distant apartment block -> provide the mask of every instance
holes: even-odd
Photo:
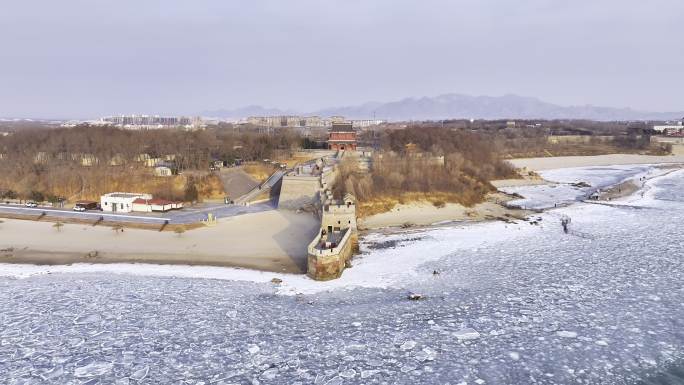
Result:
[[[681,119],[683,120],[674,122],[669,122],[665,125],[658,125],[653,127],[654,130],[667,136],[673,136],[680,137],[684,136],[684,118]]]
[[[306,116],[284,115],[282,116],[267,116],[257,117],[255,116],[247,118],[247,123],[260,127],[277,128],[300,128],[311,127],[330,128],[335,123],[339,123],[348,122],[352,124],[354,128],[361,129],[385,123],[387,121],[374,119],[348,120],[341,116],[334,116],[327,118],[322,118],[318,116]]]
[[[99,123],[117,126],[122,128],[135,130],[148,129],[158,129],[179,127],[189,129],[197,129],[205,127],[203,120],[199,117],[170,117],[146,115],[120,115],[101,118]]]

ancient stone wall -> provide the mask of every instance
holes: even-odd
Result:
[[[308,250],[307,269],[307,275],[313,279],[322,281],[335,279],[340,277],[348,262],[353,255],[354,245],[352,234],[356,232],[350,229],[346,229],[342,239],[337,247],[329,249],[323,249],[319,247],[322,237],[320,233],[309,246]]]
[[[345,228],[350,228],[355,231],[357,227],[356,224],[355,204],[348,206],[344,204],[330,204],[324,206],[322,214],[322,222],[321,227],[324,229],[338,231]]]

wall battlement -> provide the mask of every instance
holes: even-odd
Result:
[[[348,264],[358,244],[358,234],[356,220],[356,212],[355,199],[351,194],[347,194],[342,201],[334,201],[328,200],[324,203],[321,218],[321,231],[308,247],[307,274],[315,280],[328,280],[338,278]]]

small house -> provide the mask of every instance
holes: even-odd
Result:
[[[117,192],[113,192],[101,196],[100,202],[102,210],[108,212],[117,212],[128,213],[133,211],[133,202],[137,199],[152,199],[152,194]]]
[[[173,175],[173,172],[171,168],[167,166],[162,165],[159,165],[155,166],[154,171],[155,176],[164,177],[168,177]]]

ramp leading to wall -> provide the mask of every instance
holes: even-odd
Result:
[[[278,205],[278,209],[287,209],[294,210],[311,205],[317,205],[320,200],[321,183],[319,176],[296,176],[286,175],[282,180]]]

